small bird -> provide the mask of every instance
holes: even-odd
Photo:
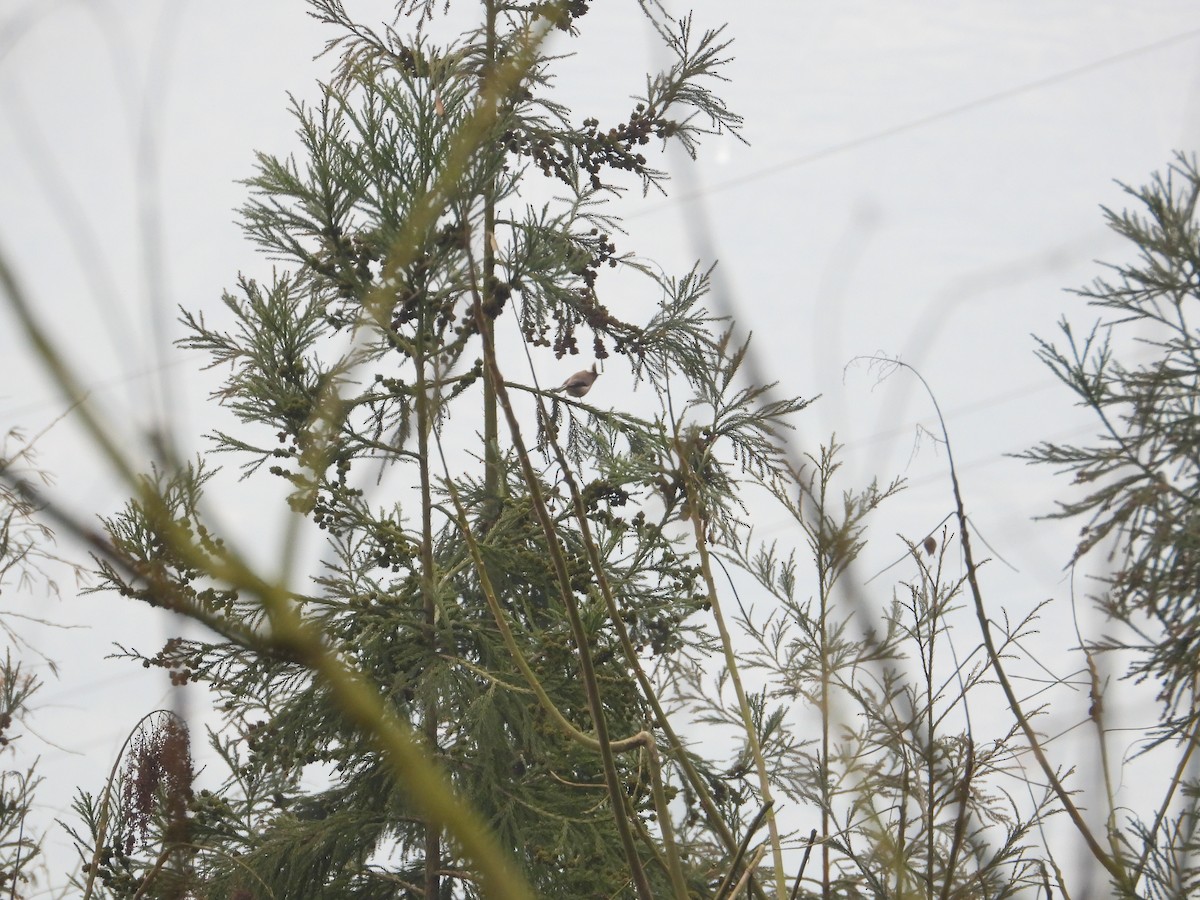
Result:
[[[569,377],[557,390],[576,398],[580,398],[587,394],[595,381],[600,376],[594,363],[590,370],[582,370]]]

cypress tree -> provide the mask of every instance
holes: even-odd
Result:
[[[258,577],[205,521],[203,492],[215,472],[207,458],[152,473],[129,505],[106,523],[117,554],[101,563],[105,588],[198,618],[214,635],[132,655],[210,689],[225,719],[210,740],[229,770],[225,782],[199,791],[177,746],[183,725],[169,715],[148,720],[109,791],[80,801],[89,887],[121,896],[285,897],[520,896],[522,882],[548,897],[707,896],[735,865],[740,820],[759,806],[752,793],[729,792],[705,760],[687,750],[667,719],[672,674],[684,659],[700,659],[711,641],[695,614],[711,607],[713,583],[703,549],[739,528],[741,478],[769,484],[788,472],[776,435],[803,400],[772,401],[734,379],[744,353],[705,309],[706,269],[667,276],[618,249],[612,206],[623,188],[662,189],[666,179],[649,159],[670,140],[694,154],[703,135],[738,130],[740,120],[711,92],[729,48],[723,35],[640,4],[672,58],[618,123],[579,118],[555,99],[549,33],[567,43],[587,27],[588,2],[482,3],[481,24],[447,43],[434,41],[441,4],[401,2],[391,25],[372,29],[352,19],[339,0],[311,0],[311,14],[329,26],[333,76],[314,102],[292,101],[302,153],[288,158],[260,152],[241,215],[246,232],[280,268],[267,283],[242,276],[217,317],[184,310],[185,348],[203,351],[228,374],[218,396],[237,424],[214,435],[215,451],[237,457],[246,476],[286,482],[292,537],[319,531],[324,547],[318,570],[284,591]],[[470,828],[419,793],[425,780],[398,755],[408,740],[451,786],[464,814],[520,873],[511,879],[486,872]],[[622,413],[604,387],[621,371],[645,393],[649,415]],[[574,356],[567,368],[608,376],[559,391],[535,376]],[[614,310],[605,284],[631,278],[640,299]],[[378,702],[379,718],[354,706],[358,691]]]

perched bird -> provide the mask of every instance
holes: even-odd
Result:
[[[594,363],[590,370],[582,370],[569,377],[557,390],[576,398],[582,397],[588,393],[599,374]]]

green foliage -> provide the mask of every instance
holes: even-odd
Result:
[[[1110,820],[1117,855],[1125,860],[1132,884],[1143,878],[1148,896],[1186,896],[1196,883],[1198,871],[1194,835],[1198,800],[1189,768],[1200,724],[1196,687],[1200,669],[1195,648],[1200,635],[1198,529],[1200,525],[1200,447],[1196,425],[1200,418],[1200,337],[1192,304],[1200,300],[1200,174],[1194,158],[1179,154],[1166,173],[1140,188],[1124,188],[1137,204],[1133,211],[1104,211],[1110,227],[1134,245],[1133,260],[1109,267],[1113,274],[1078,292],[1103,315],[1082,338],[1065,318],[1060,326],[1065,347],[1039,340],[1039,356],[1097,419],[1100,433],[1096,442],[1078,445],[1044,442],[1024,455],[1031,461],[1053,465],[1070,474],[1083,494],[1061,504],[1056,516],[1084,518],[1074,562],[1104,550],[1105,573],[1094,599],[1111,624],[1102,637],[1084,643],[1093,682],[1093,718],[1103,723],[1103,690],[1096,680],[1096,659],[1115,654],[1133,681],[1156,680],[1164,713],[1148,731],[1140,751],[1171,748],[1178,753],[1160,803],[1146,819],[1140,811],[1129,813],[1127,829]]]
[[[0,773],[0,888],[14,897],[25,897],[33,879],[32,874],[40,862],[41,838],[27,822],[41,778],[37,773],[35,762],[18,767],[15,760],[14,729],[21,717],[28,713],[30,700],[41,685],[38,680],[22,671],[20,664],[7,652],[0,668],[0,754],[5,759]]]
[[[43,519],[36,493],[37,484],[49,481],[49,476],[38,466],[34,441],[28,440],[15,428],[5,435],[0,451],[0,596],[8,600],[0,617],[0,631],[8,641],[0,667],[0,891],[12,898],[30,897],[42,863],[42,836],[31,820],[41,779],[36,760],[20,729],[33,711],[31,702],[42,686],[42,680],[28,672],[28,665],[16,651],[23,648],[42,658],[52,673],[57,666],[30,646],[18,625],[23,617],[9,605],[15,592],[41,589],[54,596],[59,590],[52,576],[56,564],[65,563],[54,550],[55,535]],[[76,569],[66,562],[68,570]]]
[[[1154,740],[1180,752],[1158,808],[1121,826],[1111,790],[1104,838],[1094,836],[1026,707],[1006,672],[1036,629],[1041,609],[1015,622],[986,609],[963,498],[949,453],[956,524],[902,547],[907,577],[871,603],[856,570],[871,515],[901,489],[898,482],[842,489],[836,441],[795,465],[786,441],[791,418],[808,404],[742,381],[746,347],[704,308],[709,272],[701,265],[674,277],[617,250],[615,201],[626,187],[666,189],[649,146],[675,139],[692,155],[705,135],[737,131],[741,121],[709,90],[727,57],[724,37],[640,3],[673,59],[615,125],[575,116],[554,95],[555,58],[541,48],[549,29],[575,36],[586,26],[587,3],[483,4],[481,25],[444,44],[434,40],[441,4],[406,0],[378,31],[352,20],[339,0],[310,0],[311,14],[332,28],[333,76],[314,102],[291,101],[301,150],[288,158],[260,152],[241,216],[247,235],[279,268],[264,283],[242,275],[213,319],[184,309],[185,348],[204,352],[225,377],[215,396],[235,421],[210,437],[251,478],[285,487],[283,574],[259,575],[205,511],[217,471],[207,457],[164,465],[137,481],[96,556],[101,588],[203,622],[206,636],[123,653],[211,691],[220,718],[207,737],[218,766],[197,777],[185,724],[155,712],[138,724],[102,792],[77,799],[83,896],[201,898],[586,897],[1010,897],[1066,887],[1043,826],[1062,811],[1121,895],[1184,896],[1195,886],[1195,655],[1196,347],[1187,305],[1200,292],[1197,167],[1180,156],[1170,175],[1133,194],[1150,213],[1108,215],[1142,256],[1083,294],[1115,316],[1080,341],[1065,322],[1066,353],[1042,341],[1040,355],[1100,418],[1105,433],[1095,446],[1040,445],[1027,456],[1067,468],[1089,492],[1061,512],[1089,517],[1077,557],[1113,539],[1117,563],[1099,603],[1133,634],[1083,644],[1101,746],[1106,741],[1096,654],[1132,649],[1132,676],[1159,679],[1167,711]],[[586,397],[541,387],[535,370],[581,353],[645,390],[647,414],[613,411],[602,382]],[[811,569],[748,527],[764,502],[784,510],[802,534]],[[1152,364],[1121,365],[1119,332],[1151,325]],[[613,310],[604,301],[614,268],[647,299]],[[961,623],[973,607],[981,632],[964,640]],[[311,567],[299,564],[304,542],[321,547]]]
[[[1015,896],[1040,880],[1038,825],[1050,809],[1049,795],[1031,805],[1010,795],[1025,779],[1015,758],[1022,745],[1015,730],[996,734],[989,716],[977,732],[969,710],[990,701],[987,663],[964,664],[980,650],[955,647],[952,622],[964,581],[952,575],[954,537],[945,532],[907,550],[914,575],[880,611],[847,580],[864,545],[867,518],[900,489],[898,483],[852,491],[836,490],[839,447],[835,442],[808,459],[796,493],[782,499],[807,539],[812,571],[802,573],[794,556],[781,557],[775,544],[744,548],[750,555],[731,555],[729,562],[747,570],[773,603],[741,603],[739,625],[748,646],[738,656],[747,673],[759,673],[765,686],[754,701],[758,737],[779,792],[799,808],[810,811],[814,835],[825,836],[813,854],[818,862],[806,879],[815,895],[827,890],[844,897]],[[688,698],[711,727],[731,726],[730,702],[722,695],[724,676],[697,666],[684,673]],[[739,804],[749,800],[745,748],[724,776]],[[1033,628],[1033,616],[1016,626],[1003,652],[1007,653]]]
[[[536,55],[537,16],[511,7],[449,46],[353,26],[339,3],[319,2],[313,12],[343,30],[336,75],[315,104],[292,102],[304,153],[297,159],[261,154],[242,216],[248,235],[284,268],[266,286],[245,278],[225,300],[227,327],[185,310],[186,347],[204,351],[229,374],[217,395],[240,425],[214,435],[216,450],[237,455],[245,477],[273,476],[287,483],[290,505],[327,544],[320,570],[287,601],[322,647],[375,690],[392,716],[406,724],[539,893],[571,897],[708,889],[714,845],[733,850],[724,821],[674,837],[667,804],[679,789],[678,742],[660,735],[650,679],[663,658],[694,651],[692,618],[709,600],[676,522],[698,513],[725,533],[735,530],[742,476],[763,482],[787,476],[777,437],[799,400],[754,407],[761,392],[733,384],[744,348],[732,352],[701,305],[707,276],[660,277],[616,252],[602,204],[627,173],[649,186],[662,180],[639,149],[653,138],[678,138],[691,150],[700,134],[739,124],[703,86],[721,63],[725,46],[714,31],[695,37],[690,22],[657,21],[678,63],[653,79],[626,123],[605,132],[593,121],[574,129],[551,92],[552,59]],[[218,638],[170,642],[156,654],[130,654],[211,689],[226,720],[210,739],[231,770],[226,783],[193,801],[189,851],[144,859],[140,878],[106,883],[115,897],[192,873],[208,897],[395,896],[397,890],[474,897],[481,890],[462,847],[448,841],[315,665],[310,650],[279,635],[280,618],[249,585],[229,583],[238,559],[205,525],[203,495],[212,473],[202,461],[149,477],[124,511],[106,522],[117,557],[100,563],[105,588],[200,618]],[[498,373],[508,342],[493,335],[511,317],[530,352],[576,355],[584,341],[598,360],[624,361],[661,401],[662,415],[646,419],[602,410]],[[599,299],[604,269],[626,265],[658,297],[641,324],[616,317]],[[520,208],[539,172],[569,194],[562,202]],[[515,398],[533,401],[538,446],[525,445]],[[407,486],[386,501],[370,486],[372,467]],[[574,30],[584,9],[563,6],[556,24]],[[119,860],[133,873],[140,842]],[[532,453],[543,455],[553,475],[534,470]],[[684,401],[671,416],[668,391]]]
[[[1159,679],[1170,715],[1163,721],[1163,734],[1178,735],[1194,723],[1194,681],[1199,671],[1192,647],[1200,634],[1200,614],[1194,601],[1200,585],[1200,514],[1196,502],[1200,486],[1200,450],[1196,426],[1200,416],[1200,340],[1191,303],[1200,299],[1200,223],[1195,219],[1200,180],[1195,161],[1179,155],[1165,178],[1157,177],[1145,188],[1125,190],[1143,206],[1145,211],[1105,212],[1111,228],[1138,247],[1135,261],[1111,267],[1115,275],[1078,292],[1106,315],[1081,339],[1065,319],[1061,326],[1067,349],[1040,341],[1040,357],[1097,417],[1102,431],[1098,442],[1086,445],[1043,443],[1025,457],[1054,465],[1072,474],[1085,495],[1062,504],[1060,516],[1086,517],[1076,558],[1107,545],[1113,568],[1100,599],[1106,614],[1129,627],[1131,637],[1103,645],[1104,649],[1126,648],[1135,651],[1130,674]],[[1122,361],[1134,347],[1142,348],[1132,363]]]

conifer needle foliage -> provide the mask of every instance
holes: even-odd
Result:
[[[726,539],[740,527],[742,482],[768,485],[788,475],[779,437],[804,400],[763,400],[735,379],[743,355],[704,308],[706,269],[664,276],[620,248],[612,204],[623,188],[665,189],[665,175],[650,162],[670,140],[694,154],[703,135],[737,131],[741,121],[710,91],[727,57],[728,40],[646,4],[640,8],[673,57],[615,123],[582,118],[556,100],[548,33],[560,48],[587,27],[588,3],[482,4],[480,26],[441,43],[439,4],[400,3],[392,23],[374,29],[353,20],[339,0],[313,0],[310,12],[329,26],[333,76],[314,100],[292,99],[301,150],[289,157],[260,152],[241,215],[247,234],[279,267],[267,283],[241,276],[218,314],[184,310],[185,348],[204,351],[226,380],[215,396],[237,423],[213,435],[215,451],[238,461],[244,477],[285,484],[294,537],[320,535],[321,562],[282,593],[259,580],[205,518],[205,488],[216,471],[208,458],[150,474],[129,506],[107,524],[121,557],[101,564],[107,588],[200,619],[216,636],[132,654],[211,690],[225,719],[210,737],[230,777],[192,797],[186,852],[135,862],[153,818],[139,799],[132,841],[113,850],[133,877],[93,888],[154,897],[192,872],[191,896],[238,897],[554,896],[577,897],[709,895],[737,850],[737,812],[711,799],[713,776],[667,726],[659,676],[663,659],[698,653],[697,624],[711,597],[688,541],[694,518],[711,541]],[[392,728],[434,764],[471,822],[516,870],[490,876],[469,837],[387,750],[375,719],[348,711],[344,677],[370,692]],[[534,375],[571,356],[642,384],[651,413],[642,417],[546,390]],[[615,269],[639,300],[613,305]],[[683,785],[699,810],[677,829]]]

